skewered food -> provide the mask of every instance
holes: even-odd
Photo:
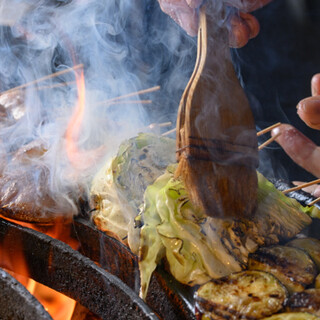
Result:
[[[316,266],[310,256],[304,251],[298,248],[277,245],[275,246],[261,248],[254,253],[249,255],[248,268],[251,270],[259,270],[269,272],[278,278],[287,288],[291,292],[303,291],[307,286],[312,284],[317,274]]]
[[[320,317],[320,289],[310,288],[312,289],[306,289],[305,291],[294,293],[288,300],[286,304],[286,310],[290,312],[308,312]]]
[[[216,280],[212,280],[199,288],[195,296],[197,307],[201,313],[212,319],[228,319],[232,320],[241,319],[260,319],[263,317],[268,316],[282,309],[284,303],[287,296],[287,291],[283,285],[272,275],[268,273],[260,271],[244,271]]]
[[[297,238],[287,243],[286,245],[299,248],[305,250],[311,257],[317,266],[319,272],[320,270],[320,240],[313,238]]]

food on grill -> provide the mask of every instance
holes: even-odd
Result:
[[[287,243],[286,245],[299,248],[305,250],[311,257],[317,266],[319,273],[320,271],[320,240],[313,238],[297,238]]]
[[[320,319],[320,318],[312,314],[304,312],[296,312],[289,313],[282,313],[271,316],[263,319],[264,320],[316,320]]]
[[[259,270],[269,272],[275,276],[285,285],[289,292],[296,292],[303,291],[307,286],[312,284],[317,274],[316,265],[308,254],[301,249],[287,246],[276,245],[274,246],[261,248],[257,251],[249,255],[248,268],[251,270]]]
[[[238,219],[228,220],[209,217],[194,208],[188,199],[187,192],[180,180],[174,178],[175,165],[168,165],[173,162],[175,147],[173,140],[159,138],[155,136],[143,134],[126,142],[121,146],[117,157],[108,163],[95,177],[91,189],[91,194],[94,222],[102,229],[128,244],[132,251],[140,256],[141,288],[141,296],[145,297],[152,272],[161,261],[165,260],[169,270],[178,281],[187,285],[203,284],[213,278],[219,278],[244,269],[247,265],[249,253],[256,251],[258,247],[271,245],[291,239],[312,221],[298,202],[283,195],[269,181],[259,174],[258,208],[253,219]],[[137,215],[139,206],[141,214]],[[146,154],[151,155],[148,159]]]
[[[109,161],[97,174],[93,180],[91,188],[91,206],[96,209],[93,213],[93,219],[96,225],[102,230],[129,245],[132,251],[137,253],[139,244],[139,236],[134,227],[134,219],[137,215],[140,207],[143,202],[143,196],[146,188],[156,180],[165,170],[168,164],[175,161],[175,144],[174,140],[164,137],[160,138],[151,134],[140,134],[136,137],[124,142],[120,147],[117,156]]]
[[[47,151],[47,146],[43,141],[37,140],[23,146],[11,155],[11,160],[7,168],[4,162],[0,162],[0,214],[13,219],[31,222],[50,224],[58,218],[63,219],[71,219],[72,215],[76,210],[75,206],[68,196],[62,197],[60,192],[56,193],[50,190],[50,172],[47,166],[38,159],[44,157]],[[64,190],[67,195],[69,190]]]
[[[315,288],[320,289],[320,275],[319,273],[315,280]]]
[[[9,126],[13,124],[25,115],[25,109],[24,96],[23,91],[19,90],[21,91],[14,91],[6,93],[1,94],[0,97],[0,127],[4,127]]]
[[[310,288],[312,289],[307,289],[304,291],[295,293],[290,297],[286,303],[286,310],[290,312],[308,312],[320,317],[320,289]]]
[[[260,271],[242,271],[217,280],[212,280],[199,288],[195,294],[196,305],[201,314],[205,315],[209,319],[228,319],[232,320],[241,319],[259,319],[273,314],[281,310],[288,294],[286,288],[272,275],[268,273]]]

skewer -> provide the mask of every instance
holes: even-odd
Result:
[[[282,191],[282,193],[286,194],[287,193],[299,190],[304,188],[315,184],[320,183],[320,179],[317,179],[310,182],[306,183],[305,183],[295,187]]]
[[[108,104],[111,102],[134,96],[148,93],[160,90],[161,87],[160,86],[156,86],[154,87],[153,87],[146,89],[134,92],[124,95],[116,97],[97,103],[97,107],[99,105],[103,105]]]
[[[41,86],[34,88],[39,91],[40,90],[52,89],[61,87],[68,86],[74,84],[76,84],[76,81],[72,81],[68,82],[64,82],[51,85],[45,86]]]
[[[320,197],[317,198],[311,202],[306,205],[311,206],[312,206],[318,202],[320,201]]]
[[[281,125],[281,122],[279,122],[277,123],[272,125],[258,132],[257,131],[257,135],[258,137],[268,132],[277,127]]]
[[[43,77],[27,83],[10,89],[0,93],[0,95],[7,94],[11,92],[17,91],[17,90],[25,88],[37,83],[53,78],[69,72],[74,71],[80,68],[83,68],[83,64],[81,64],[74,66],[74,67],[63,70],[57,72]]]
[[[266,146],[270,144],[277,138],[281,135],[281,132],[279,132],[279,133],[269,139],[260,145],[258,148],[259,151],[266,147]]]
[[[281,122],[279,122],[277,123],[272,125],[258,132],[257,131],[257,136],[260,136],[268,132],[277,127],[281,125]],[[173,132],[172,131],[171,129],[169,133],[168,131],[168,135],[169,134]],[[162,135],[166,135],[167,133],[165,133]],[[272,139],[271,143],[273,141]]]
[[[160,135],[162,136],[166,136],[170,134],[175,132],[176,130],[176,128],[173,129],[168,131]]]
[[[161,123],[153,123],[148,126],[146,127],[150,129],[160,128],[167,127],[172,125],[172,122],[165,122]]]
[[[105,102],[105,105],[108,106],[119,104],[151,104],[152,102],[152,100],[120,100],[118,101],[113,101]],[[100,102],[95,106],[102,105],[102,103]]]

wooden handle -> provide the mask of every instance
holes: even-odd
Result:
[[[200,17],[198,39],[198,54],[195,69],[181,100],[177,125],[177,149],[178,157],[182,153],[195,159],[213,161],[223,165],[236,164],[257,167],[258,163],[258,149],[256,133],[253,116],[246,96],[236,76],[232,62],[228,42],[228,31],[224,23],[225,19],[221,11],[215,12],[214,8],[209,8],[208,5],[202,7],[200,11]]]

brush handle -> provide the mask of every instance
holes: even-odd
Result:
[[[258,167],[258,144],[253,116],[246,96],[236,76],[232,62],[228,42],[228,32],[225,22],[225,16],[222,8],[217,8],[219,2],[213,1],[200,9],[200,16],[198,40],[198,53],[195,69],[181,100],[178,117],[177,128],[177,148],[178,160],[181,154],[190,158],[211,161],[224,165],[244,165],[250,167]]]

